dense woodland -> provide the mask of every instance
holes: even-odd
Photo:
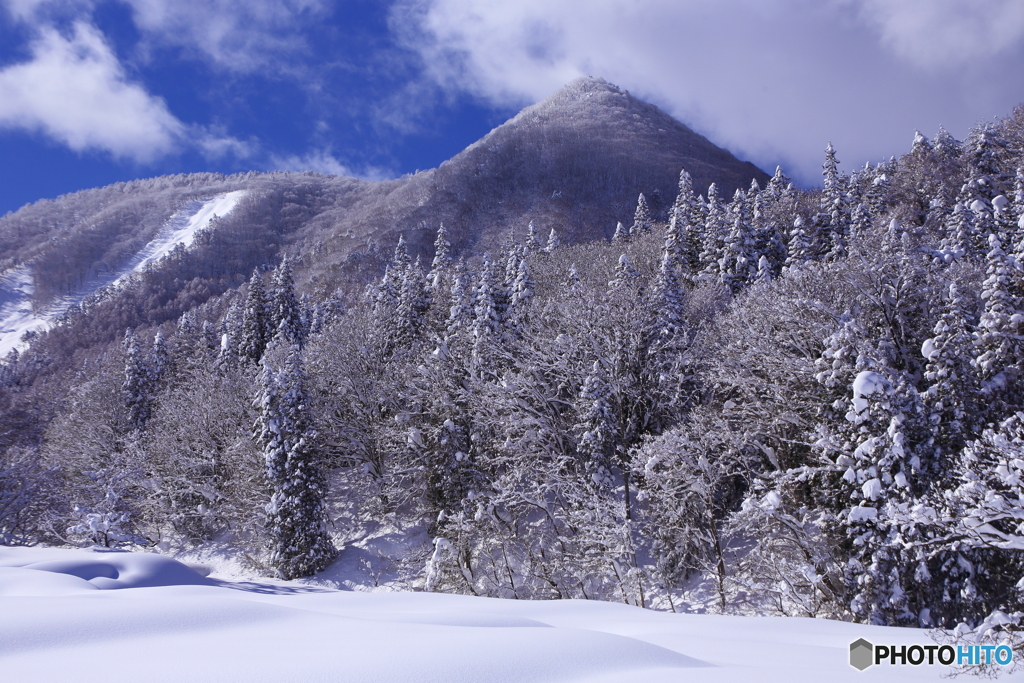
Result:
[[[315,255],[276,261],[277,218],[260,227],[269,242],[233,269],[256,267],[246,284],[226,275],[195,300],[181,299],[153,318],[143,293],[162,276],[157,267],[133,289],[75,313],[2,366],[4,421],[0,475],[0,543],[186,547],[226,538],[266,573],[291,579],[319,572],[373,523],[405,531],[410,540],[392,565],[409,588],[503,597],[603,599],[668,610],[694,608],[836,618],[888,625],[984,628],[1020,622],[1024,596],[1024,107],[1003,121],[979,126],[961,143],[942,131],[931,141],[918,134],[906,156],[846,174],[828,146],[822,190],[797,191],[782,173],[729,197],[693,185],[684,169],[675,202],[655,221],[641,195],[632,225],[619,225],[612,240],[561,246],[558,231],[511,225],[503,248],[467,260],[454,253],[441,225],[430,263],[413,258],[401,240],[382,275],[363,290],[296,292],[294,272]],[[127,295],[135,310],[80,341],[91,316],[122,305]]]

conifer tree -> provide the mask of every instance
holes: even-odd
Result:
[[[684,235],[695,229],[698,225],[703,223],[703,219],[699,212],[690,174],[685,169],[681,169],[678,184],[678,193],[672,206],[669,218],[671,223],[674,218],[677,231]]]
[[[612,406],[612,392],[605,378],[604,372],[599,361],[595,361],[580,390],[577,409],[580,416],[577,426],[580,434],[578,450],[583,461],[583,468],[589,480],[598,487],[611,488],[614,482],[611,469],[618,445],[619,438],[615,415]]]
[[[498,287],[498,282],[490,256],[486,251],[482,259],[480,275],[473,294],[473,321],[470,329],[473,346],[473,359],[478,364],[487,364],[492,356],[492,346],[500,332],[502,322],[495,299],[495,294]]]
[[[558,248],[561,244],[560,240],[555,229],[553,227],[549,234],[546,246],[544,249],[544,252],[551,253]]]
[[[286,257],[272,275],[269,296],[269,304],[270,312],[268,322],[275,334],[281,330],[289,342],[301,346],[305,343],[306,333],[301,307],[295,292],[294,279],[290,260]]]
[[[744,221],[742,214],[736,213],[733,223],[733,227],[729,234],[720,266],[720,280],[735,293],[752,281],[756,273],[757,256],[754,252],[754,246],[749,224]]]
[[[639,235],[650,231],[653,225],[652,220],[646,199],[643,193],[639,193],[638,199],[634,217],[634,221],[629,231],[630,234]]]
[[[430,289],[435,290],[440,286],[441,280],[451,267],[452,263],[450,254],[451,246],[447,235],[447,231],[442,222],[438,230],[434,244],[435,250],[435,254],[431,264],[431,269],[427,276],[427,284]]]
[[[631,236],[629,229],[624,226],[622,222],[617,222],[615,230],[612,239],[612,243],[617,244],[622,244],[628,242]]]
[[[257,363],[262,357],[271,336],[269,305],[260,274],[257,269],[250,278],[248,291],[242,314],[241,327],[238,342],[238,356],[253,363]]]
[[[932,430],[935,459],[930,465],[938,476],[953,465],[949,459],[961,449],[979,424],[977,409],[978,379],[973,367],[970,352],[973,342],[971,331],[973,314],[970,303],[962,289],[952,283],[949,288],[949,300],[945,311],[933,329],[935,336],[925,341],[921,352],[927,361],[924,376],[928,386],[923,396]],[[944,477],[936,476],[934,481],[944,482]]]
[[[814,242],[811,236],[809,235],[802,217],[797,216],[795,220],[788,247],[788,255],[785,264],[786,268],[793,268],[813,259],[814,253]]]
[[[821,198],[821,203],[822,249],[831,258],[843,258],[846,253],[846,244],[850,230],[851,213],[848,201],[847,180],[839,171],[835,151],[830,142],[826,150],[826,160],[823,166],[824,186]]]
[[[703,233],[702,249],[700,255],[702,273],[713,275],[719,275],[719,262],[722,256],[726,236],[729,229],[726,211],[719,197],[716,184],[712,183],[708,188],[707,211]]]
[[[147,356],[143,351],[140,340],[131,328],[126,331],[123,343],[125,358],[124,380],[122,388],[127,414],[128,427],[137,431],[143,430],[150,416],[152,404],[153,370]]]
[[[530,221],[528,225],[525,246],[528,253],[536,253],[541,251],[542,247],[537,229],[533,221]]]
[[[276,370],[264,361],[260,381],[259,416],[255,436],[264,453],[266,477],[271,486],[271,499],[267,507],[266,529],[271,553],[271,562],[281,578],[290,579],[311,575],[323,569],[333,560],[337,553],[326,532],[326,511],[324,502],[327,491],[326,480],[316,461],[306,388],[306,378],[299,345],[288,343],[283,330],[275,338],[274,344],[286,356],[282,369]]]
[[[1009,415],[1012,408],[1020,405],[1019,369],[1018,364],[1022,358],[1021,335],[1022,317],[1020,313],[1020,301],[1012,290],[1012,283],[1017,276],[1015,265],[1003,250],[998,235],[989,236],[990,249],[986,258],[987,266],[987,276],[983,286],[982,297],[985,303],[975,336],[977,351],[975,364],[981,379],[982,393],[990,403],[990,414],[999,419]]]

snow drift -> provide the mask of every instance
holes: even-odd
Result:
[[[204,577],[184,564],[157,554],[56,549],[0,548],[0,668],[6,680],[103,682],[130,681],[286,681],[433,682],[626,682],[727,681],[861,680],[864,675],[847,665],[849,644],[861,636],[875,642],[930,643],[923,630],[865,626],[824,620],[710,616],[657,613],[623,605],[590,601],[519,601],[424,593],[363,593],[330,590],[297,584],[229,582]],[[879,667],[869,672],[873,680],[935,680],[945,667]]]

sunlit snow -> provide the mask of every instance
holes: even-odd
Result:
[[[0,548],[0,670],[3,680],[46,682],[188,681],[192,683],[242,681],[473,683],[575,682],[580,683],[710,681],[723,682],[864,681],[938,680],[946,667],[877,666],[863,674],[848,665],[849,644],[862,637],[876,643],[932,644],[923,630],[879,627],[801,618],[766,618],[664,613],[598,601],[516,601],[430,593],[338,591],[294,583],[229,581],[208,577],[168,557],[155,554],[32,548]]]
[[[209,225],[214,216],[226,216],[247,193],[242,190],[222,194],[205,201],[199,200],[191,202],[172,216],[154,239],[141,250],[117,272],[90,281],[78,291],[60,298],[41,310],[33,310],[31,299],[33,292],[32,274],[29,266],[19,266],[0,274],[0,358],[21,345],[24,333],[48,329],[70,306],[79,304],[89,295],[106,286],[118,284],[132,273],[141,271],[148,265],[167,255],[179,244],[190,247],[197,232]]]

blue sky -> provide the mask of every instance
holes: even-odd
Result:
[[[580,75],[601,76],[656,104],[719,144],[771,171],[777,163],[804,185],[818,182],[824,146],[832,140],[846,169],[907,151],[917,128],[931,137],[941,124],[961,139],[973,124],[1008,114],[1024,97],[1024,5],[1016,0],[516,0],[397,0],[392,2],[301,0],[0,0],[0,214],[37,199],[132,178],[191,171],[314,170],[379,179],[438,165],[514,113]]]

